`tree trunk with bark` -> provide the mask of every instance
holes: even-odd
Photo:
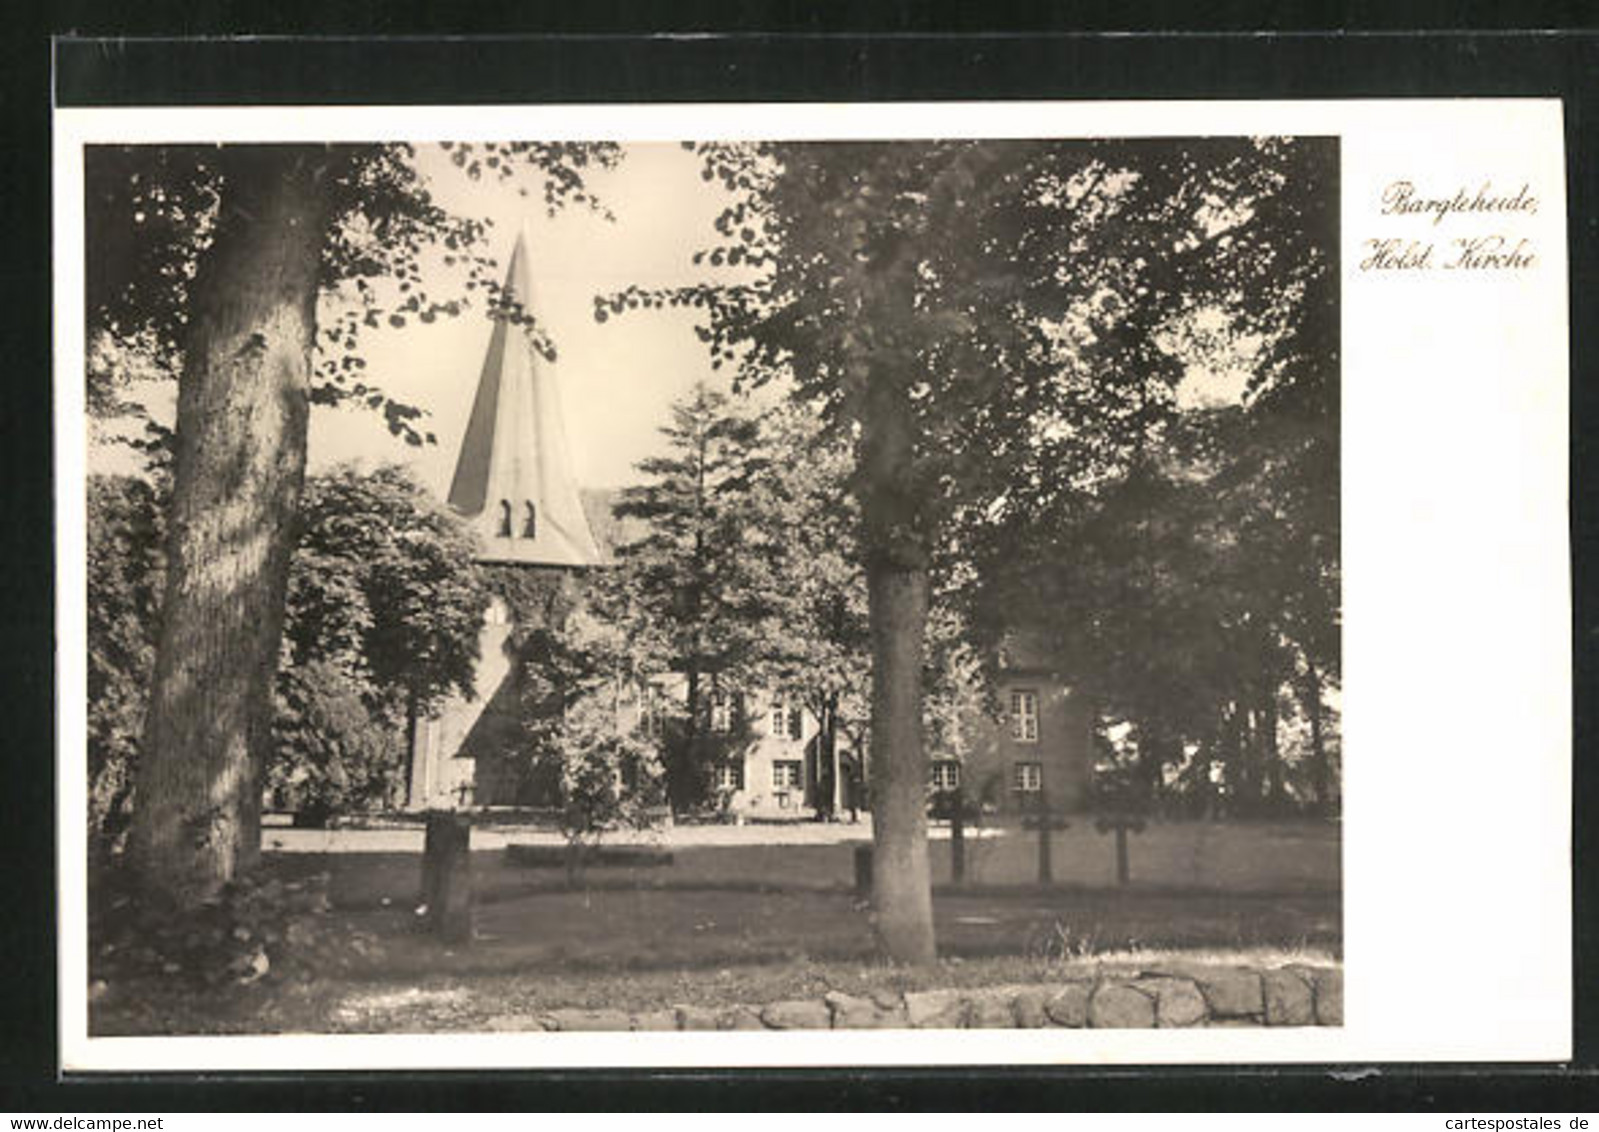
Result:
[[[304,473],[318,275],[327,217],[327,151],[320,147],[236,146],[218,151],[224,182],[214,241],[203,255],[191,291],[190,322],[177,408],[177,447],[170,511],[167,583],[129,848],[132,862],[145,880],[185,905],[203,900],[256,861],[260,847],[260,774],[270,741],[273,685],[280,647],[287,576]]]
[[[870,748],[874,828],[873,895],[877,932],[887,958],[899,963],[926,964],[935,960],[925,799],[926,767],[921,713],[923,655],[929,593],[927,541],[912,482],[915,424],[911,402],[890,374],[877,372],[868,385],[860,453],[861,493],[873,661]]]

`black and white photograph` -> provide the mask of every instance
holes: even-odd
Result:
[[[1020,1056],[967,1031],[1047,1032],[1049,1042],[1174,1029],[1158,1059],[1226,1060],[1239,1030],[1271,1042],[1342,1040],[1349,899],[1345,736],[1345,461],[1376,449],[1346,435],[1348,277],[1508,274],[1541,263],[1525,239],[1451,250],[1448,228],[1479,213],[1509,222],[1546,188],[1505,173],[1448,192],[1412,171],[1360,206],[1393,231],[1353,232],[1339,130],[1207,129],[1179,114],[1181,129],[947,136],[555,133],[378,140],[94,136],[75,147],[81,255],[82,746],[62,740],[64,886],[81,877],[81,917],[63,920],[65,1003],[82,1005],[83,1040],[391,1036],[651,1042],[668,1033],[735,1031],[745,1059],[791,1032],[893,1030],[962,1059],[1070,1060],[1066,1045]],[[1371,799],[1418,749],[1369,727],[1348,749]],[[1363,848],[1398,860],[1405,838],[1391,827]],[[628,1061],[684,1056],[656,1043]]]

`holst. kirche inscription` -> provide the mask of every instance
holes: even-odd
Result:
[[[1451,193],[1434,192],[1404,178],[1387,183],[1379,196],[1377,212],[1382,216],[1439,229],[1460,227],[1455,222],[1478,222],[1492,220],[1496,227],[1448,233],[1430,232],[1425,235],[1383,235],[1363,239],[1360,271],[1495,271],[1529,269],[1537,265],[1538,257],[1533,241],[1515,230],[1517,220],[1538,214],[1539,200],[1525,181],[1513,192],[1501,192],[1490,179],[1484,179],[1474,191],[1460,185]]]

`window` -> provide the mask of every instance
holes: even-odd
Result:
[[[934,762],[931,766],[931,786],[936,791],[953,791],[959,788],[960,782],[960,763],[953,760],[941,760]]]
[[[714,774],[715,786],[718,791],[738,791],[744,788],[744,767],[742,762],[720,763],[715,768]]]
[[[772,763],[773,781],[773,788],[778,790],[797,789],[801,786],[802,765],[799,760],[777,760]]]
[[[497,537],[510,537],[512,533],[511,527],[512,517],[512,511],[510,501],[500,500],[500,514],[497,532]]]
[[[522,536],[529,539],[536,537],[537,524],[536,519],[536,508],[533,502],[526,502],[524,506],[524,516]]]
[[[1034,743],[1038,742],[1038,701],[1037,692],[1030,690],[1011,690],[1010,697],[1011,732],[1013,739],[1020,742]]]
[[[732,697],[726,692],[713,692],[710,698],[709,709],[709,729],[711,733],[726,734],[732,730]]]
[[[773,736],[798,740],[803,738],[803,708],[796,702],[780,696],[774,697],[771,711],[770,732]]]
[[[1036,793],[1042,789],[1042,764],[1037,762],[1016,762],[1013,768],[1013,790],[1025,793]]]

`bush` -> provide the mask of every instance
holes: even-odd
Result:
[[[404,736],[398,724],[370,712],[362,685],[334,664],[318,661],[279,673],[278,708],[274,722],[276,756],[267,768],[266,789],[312,822],[323,821],[330,815],[384,807],[395,796],[403,768]]]

